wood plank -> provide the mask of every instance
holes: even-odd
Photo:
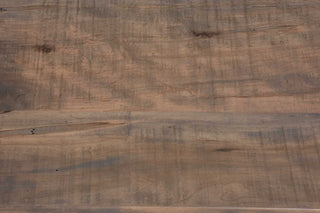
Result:
[[[110,213],[210,212],[241,213],[320,212],[320,27],[320,0],[312,0],[131,0],[0,0],[0,212],[19,213],[41,212]]]
[[[190,111],[215,112],[319,112],[320,78],[319,26],[318,25],[320,4],[319,0],[238,0],[217,0],[213,1],[197,0],[177,0],[173,1],[147,0],[120,1],[102,0],[18,0],[12,1],[0,0],[0,4],[3,9],[0,13],[0,76],[2,80],[0,99],[0,110],[4,111],[26,109],[100,110],[117,111]]]
[[[319,208],[320,176],[319,162],[320,114],[261,114],[157,112],[64,112],[48,111],[44,112],[32,111],[25,111],[2,114],[0,118],[0,148],[0,184],[1,204],[5,206],[33,205],[66,207],[79,205],[101,207],[138,206],[227,207],[292,208]]]

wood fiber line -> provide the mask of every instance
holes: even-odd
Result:
[[[82,208],[78,207],[61,209],[49,208],[45,208],[41,207],[29,209],[26,211],[24,210],[2,209],[9,213],[16,212],[14,213],[36,212],[34,213],[42,212],[46,212],[51,213],[60,212],[65,213],[63,212],[77,213],[81,212],[94,213],[120,213],[118,212],[125,213],[134,213],[138,212],[145,213],[157,213],[161,212],[176,213],[184,212],[189,213],[193,213],[197,212],[202,213],[228,213],[232,212],[239,213],[277,213],[288,212],[311,213],[315,213],[320,212],[320,210],[314,209],[310,209],[282,208],[239,208],[217,207],[218,208],[210,207],[204,207],[200,208],[190,207],[134,207],[128,206],[130,207],[110,208]]]

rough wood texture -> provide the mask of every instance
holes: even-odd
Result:
[[[155,0],[28,0],[0,0],[1,6],[6,10],[0,12],[0,19],[1,95],[0,107],[4,110],[26,109],[121,110],[235,112],[320,112],[319,36],[320,2],[316,0],[211,0],[177,0],[173,1]]]
[[[318,0],[114,0],[0,0],[0,213],[62,212],[89,213],[210,213],[243,213],[320,212],[320,4]]]
[[[29,206],[35,205],[54,207],[87,206],[102,207],[137,206],[177,206],[204,207],[226,206],[230,207],[319,208],[320,192],[319,140],[320,136],[320,114],[246,114],[206,113],[134,112],[126,113],[104,112],[29,112],[12,112],[1,115],[0,148],[0,164],[2,169],[0,183],[1,204],[8,206],[22,205]]]

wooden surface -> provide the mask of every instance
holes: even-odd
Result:
[[[106,213],[197,213],[241,213],[320,212],[320,0],[314,0],[68,0],[0,0],[0,212],[17,213],[45,212]]]

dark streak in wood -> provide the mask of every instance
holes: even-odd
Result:
[[[212,38],[214,36],[218,36],[222,34],[220,32],[210,31],[198,31],[192,30],[194,31],[191,31],[194,36],[202,38]]]
[[[41,44],[43,45],[34,45],[33,48],[38,51],[41,52],[45,53],[47,54],[52,52],[55,51],[55,46],[46,44]]]
[[[239,150],[240,149],[230,148],[221,148],[214,150],[217,152],[230,152]]]

